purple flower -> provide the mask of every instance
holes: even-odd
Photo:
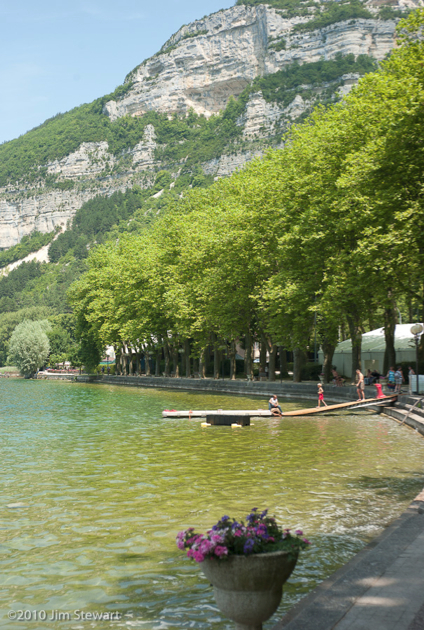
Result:
[[[267,516],[268,511],[267,509],[265,510],[261,513],[260,518],[265,518],[266,514]]]
[[[252,553],[254,545],[254,540],[252,539],[248,539],[245,543],[243,548],[244,554],[248,554]]]
[[[302,536],[303,535],[303,531],[299,529],[297,529],[296,531],[295,529],[295,534],[299,536]]]

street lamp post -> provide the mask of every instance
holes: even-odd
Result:
[[[423,325],[418,323],[412,326],[410,330],[414,337],[416,349],[416,392],[419,396],[419,366],[418,368],[419,362],[419,354],[418,350],[420,337],[423,331]]]

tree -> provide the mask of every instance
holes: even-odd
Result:
[[[49,323],[45,320],[31,321],[25,320],[15,328],[12,334],[9,345],[9,353],[8,362],[12,365],[16,365],[22,375],[28,378],[34,375],[38,370],[47,360],[50,351],[50,347],[47,332],[50,328]]]

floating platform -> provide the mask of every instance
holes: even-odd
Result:
[[[187,410],[183,411],[171,410],[164,410],[161,415],[165,418],[205,418],[209,425],[209,417],[217,418],[212,424],[221,424],[228,425],[236,423],[242,426],[239,421],[242,418],[258,418],[262,417],[269,418],[281,417],[273,414],[268,410],[259,409],[255,410]],[[360,401],[357,400],[339,404],[308,408],[294,411],[283,412],[282,417],[292,417],[329,413],[333,411],[344,410],[357,409],[380,406],[389,406],[396,402],[398,394],[378,398],[368,399]],[[223,418],[229,418],[228,422],[223,420],[222,423],[218,421],[220,416]]]
[[[250,426],[250,415],[246,414],[237,416],[224,414],[225,413],[215,413],[206,415],[206,425],[215,426],[232,426],[237,425],[237,427]]]
[[[227,416],[240,417],[240,416],[259,417],[272,417],[273,415],[270,411],[262,409],[255,410],[215,410],[187,411],[165,410],[162,412],[162,416],[166,418],[205,418],[209,415],[223,414]]]

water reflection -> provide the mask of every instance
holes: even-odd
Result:
[[[1,626],[18,630],[129,627],[157,630],[167,628],[225,629],[231,627],[215,608],[210,588],[197,569],[175,547],[174,540],[177,530],[194,525],[202,531],[225,512],[238,517],[255,505],[269,507],[286,527],[302,527],[315,544],[302,559],[286,588],[280,614],[355,553],[388,522],[397,516],[424,484],[424,441],[408,429],[380,416],[356,414],[310,418],[255,420],[254,426],[235,431],[225,427],[200,428],[199,420],[161,419],[163,408],[256,408],[265,405],[260,399],[61,383],[2,380],[0,421],[2,498],[0,511],[1,615],[9,609],[120,611],[124,617],[119,622],[15,622]],[[6,506],[20,501],[29,507],[10,509]],[[291,402],[283,404],[286,409],[305,406]]]

